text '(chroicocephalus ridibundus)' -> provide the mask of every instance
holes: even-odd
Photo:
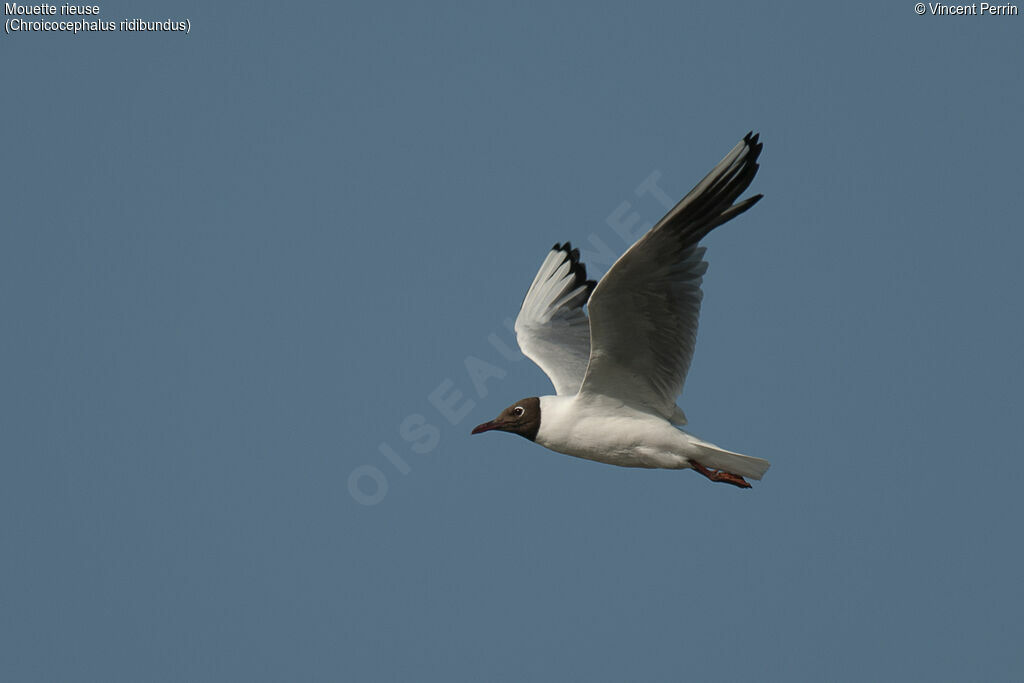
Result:
[[[687,424],[684,413],[674,402],[682,390],[694,350],[702,295],[701,282],[707,267],[699,241],[712,230],[747,210],[763,197],[759,194],[735,203],[756,176],[761,148],[757,135],[750,133],[699,183],[677,205],[619,258],[598,284],[588,279],[577,249],[557,243],[545,259],[527,293],[514,326],[520,348],[549,376],[557,395],[526,398],[505,409],[496,419],[473,428],[473,434],[497,429],[518,434],[556,452],[623,467],[693,469],[709,479],[749,489],[745,476],[759,480],[770,465],[766,460],[726,451],[676,427]]]

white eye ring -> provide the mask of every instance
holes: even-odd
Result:
[[[525,410],[520,406],[516,406],[513,410],[513,414],[518,417],[521,417],[525,412]]]

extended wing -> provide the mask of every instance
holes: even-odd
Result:
[[[579,262],[579,252],[567,242],[564,246],[556,243],[543,262],[524,300],[514,327],[521,350],[542,369],[552,382],[558,395],[571,395],[577,393],[583,380],[590,354],[590,332],[589,323],[583,308],[596,284],[593,280],[587,280],[585,266]]]
[[[707,265],[703,260],[704,250],[697,243],[714,228],[749,209],[761,198],[761,194],[733,204],[749,186],[758,169],[757,159],[762,147],[756,135],[749,134],[659,222],[618,259],[594,291],[589,302],[592,351],[580,392],[608,395],[676,421],[675,398],[681,393],[694,351],[702,293],[700,287]]]

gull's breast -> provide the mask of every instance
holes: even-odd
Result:
[[[689,461],[686,456],[690,442],[685,433],[677,429],[662,417],[643,412],[609,399],[605,400],[592,398],[547,396],[541,398],[541,424],[535,441],[542,446],[564,454],[623,467],[662,468],[675,469],[689,467]]]

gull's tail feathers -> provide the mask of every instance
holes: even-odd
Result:
[[[763,459],[727,451],[716,446],[703,442],[693,442],[700,454],[691,458],[704,466],[744,477],[749,477],[759,481],[770,466],[769,461]]]

